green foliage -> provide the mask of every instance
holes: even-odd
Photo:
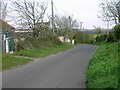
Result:
[[[74,40],[75,38],[75,44],[78,44],[83,42],[83,33],[79,32],[76,32],[73,37]]]
[[[89,66],[87,73],[87,80],[86,84],[88,88],[117,88],[118,84],[118,54],[117,50],[118,50],[117,44],[108,43],[108,44],[103,43],[105,44],[100,44],[100,46],[97,52],[93,58],[92,58],[90,63]]]
[[[74,40],[75,38],[75,44],[84,43],[90,43],[90,39],[89,35],[79,31],[76,31],[73,37]]]
[[[85,43],[89,44],[91,40],[90,41],[90,36],[88,34],[84,34],[84,43]]]
[[[2,53],[0,51],[0,71],[2,71]]]
[[[96,37],[96,42],[102,42],[106,40],[107,36],[106,34],[102,34],[102,35]]]
[[[47,34],[50,34],[51,32],[50,28],[46,25],[44,24],[38,24],[40,25],[36,25],[34,32],[33,30],[34,37],[43,37]]]
[[[120,43],[118,43],[118,87],[120,90]]]
[[[116,39],[119,40],[120,40],[120,25],[117,25],[114,27]]]
[[[100,27],[95,27],[95,29],[97,36],[100,36],[102,33],[102,31]]]
[[[32,57],[42,57],[47,56],[51,54],[54,54],[58,52],[66,50],[73,47],[73,45],[69,44],[68,44],[64,43],[66,44],[56,45],[54,47],[50,47],[38,48],[34,48],[30,50],[22,50],[15,53],[15,55],[25,56]]]
[[[115,42],[116,41],[116,37],[114,31],[110,31],[112,32],[109,32],[108,40],[106,41],[111,42]]]
[[[24,39],[26,40],[23,41],[19,40],[17,44],[17,48],[18,52],[20,50],[27,50],[25,49],[29,50],[28,49],[36,48],[51,47],[55,45],[63,44],[59,41],[59,40],[57,36],[51,32],[50,31],[46,32],[47,31],[41,31],[43,32],[39,32],[39,35],[38,33],[36,37],[30,37],[30,36]]]

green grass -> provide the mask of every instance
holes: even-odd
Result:
[[[73,45],[69,44],[63,44],[61,45],[57,45],[53,47],[49,48],[51,47],[47,48],[37,48],[36,50],[36,48],[29,50],[22,50],[15,53],[15,55],[22,56],[35,57],[40,58],[38,57],[43,57],[48,56],[48,55],[57,53],[61,51],[64,51],[68,49],[73,47]]]
[[[119,77],[118,83],[118,87],[120,90],[120,43],[118,43],[118,61],[119,59],[118,64],[118,79]]]
[[[109,43],[103,43],[99,44],[100,47],[99,48],[93,58],[92,58],[88,68],[87,75],[87,79],[86,84],[88,88],[117,88],[118,86],[118,46],[117,44]]]
[[[23,65],[33,60],[30,59],[20,58],[13,57],[12,55],[4,54],[2,56],[2,70],[12,69],[10,68],[18,66],[21,65]]]
[[[0,51],[0,72],[2,69],[2,55]]]

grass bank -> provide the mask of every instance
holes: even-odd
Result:
[[[0,72],[2,69],[2,55],[0,51]]]
[[[51,54],[55,54],[59,52],[64,51],[73,47],[73,45],[69,44],[64,44],[60,45],[54,45],[56,46],[49,48],[51,47],[45,48],[36,48],[29,50],[22,50],[15,53],[15,55],[22,56],[33,57],[40,58],[38,57],[43,57],[47,56]]]
[[[53,54],[63,51],[64,51],[73,47],[73,45],[69,44],[63,44],[61,45],[56,45],[55,47],[43,48],[35,49],[27,50],[23,50],[19,51],[12,55],[4,54],[2,56],[2,70],[11,69],[13,67],[19,66],[27,63],[31,61],[32,61],[32,59],[20,58],[13,57],[13,55],[24,56],[30,57],[34,57],[38,58],[47,56]]]
[[[120,90],[120,43],[118,43],[118,87]]]
[[[103,43],[99,44],[100,47],[99,48],[89,64],[88,70],[87,73],[87,79],[86,84],[88,88],[117,88],[118,86],[118,44],[110,43]]]

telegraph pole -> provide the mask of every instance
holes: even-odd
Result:
[[[80,22],[80,30],[82,31],[83,37],[83,41],[85,44],[85,40],[84,31],[83,22]]]
[[[53,0],[51,0],[51,5],[52,17],[52,30],[54,33],[54,15],[53,4]]]
[[[85,37],[84,30],[84,26],[83,29],[83,39],[85,45]]]
[[[80,28],[82,31],[82,28],[83,22],[80,22]]]

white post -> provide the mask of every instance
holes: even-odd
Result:
[[[6,36],[4,34],[4,42],[6,40]]]
[[[6,40],[6,53],[9,53],[9,42],[7,37]]]
[[[72,44],[74,44],[74,40],[72,40]]]

